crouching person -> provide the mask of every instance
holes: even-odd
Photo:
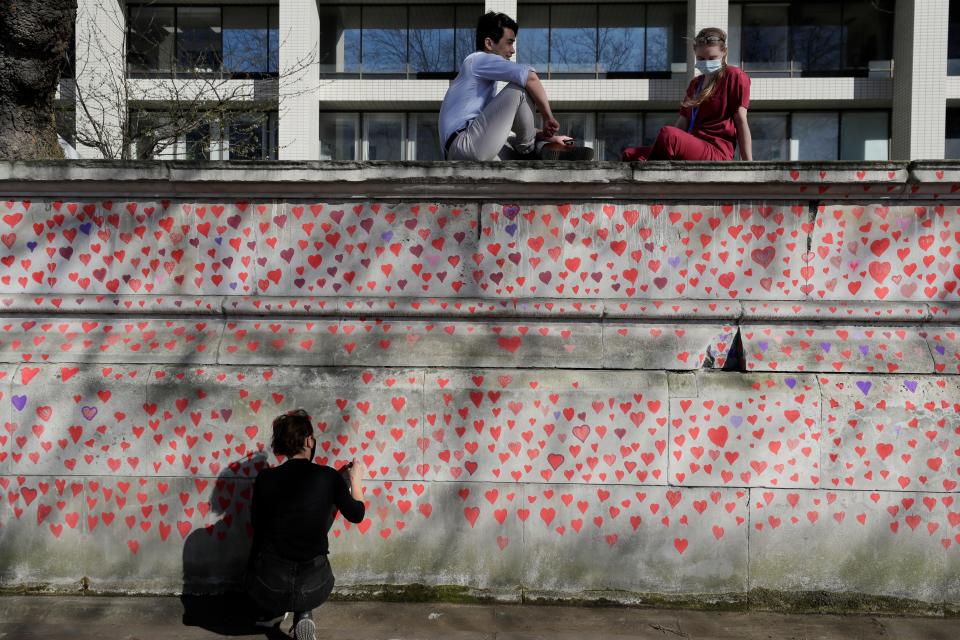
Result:
[[[465,58],[457,75],[446,92],[439,115],[439,132],[445,160],[496,160],[494,159],[593,160],[593,149],[575,145],[570,137],[557,135],[560,125],[554,117],[543,86],[532,67],[512,62],[518,24],[503,13],[488,12],[479,18],[476,34],[476,50]],[[543,130],[535,129],[533,104],[539,109],[543,119]],[[497,80],[508,83],[498,94],[495,90]]]
[[[348,468],[349,488],[343,475],[329,466],[313,464],[316,442],[310,417],[304,410],[298,409],[279,416],[274,420],[271,446],[274,454],[288,458],[281,465],[261,471],[254,481],[251,509],[253,543],[244,580],[246,591],[262,609],[256,624],[262,627],[278,626],[290,611],[294,613],[292,632],[296,640],[316,640],[312,611],[328,599],[335,582],[328,559],[328,534],[337,508],[349,522],[358,523],[364,519],[365,506],[362,500],[362,481],[365,471],[364,463],[354,460]]]
[[[735,148],[739,146],[741,160],[752,161],[752,139],[747,117],[750,92],[750,78],[741,68],[727,64],[727,51],[726,33],[718,28],[705,28],[697,34],[694,45],[696,67],[703,74],[690,81],[675,124],[662,127],[653,145],[624,148],[621,153],[621,161],[671,160],[702,161],[733,161]]]

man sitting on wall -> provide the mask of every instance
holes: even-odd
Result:
[[[476,51],[465,57],[458,74],[446,92],[439,115],[439,132],[445,158],[451,160],[539,159],[544,160],[593,160],[592,148],[574,145],[571,138],[557,134],[560,125],[554,117],[543,86],[533,68],[510,61],[515,52],[515,44],[518,24],[504,13],[488,12],[479,18],[476,33]],[[535,103],[543,118],[543,130],[535,129],[533,107],[531,103]],[[497,80],[509,83],[498,93],[494,93]]]

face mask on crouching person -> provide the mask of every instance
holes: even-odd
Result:
[[[706,75],[714,73],[722,68],[723,64],[722,59],[711,59],[709,60],[696,60],[695,66],[700,72]]]

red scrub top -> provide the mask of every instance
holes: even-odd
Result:
[[[714,145],[726,154],[728,161],[733,159],[737,136],[733,117],[740,106],[749,108],[750,77],[740,68],[735,66],[727,65],[723,72],[723,77],[711,97],[699,106],[692,134]],[[691,80],[686,92],[686,97],[693,97],[696,92],[698,83],[705,77],[701,75]],[[679,112],[689,123],[692,113],[692,108],[682,106]]]

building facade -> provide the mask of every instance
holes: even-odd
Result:
[[[855,0],[758,2],[750,0],[563,1],[487,0],[233,0],[226,2],[79,0],[74,52],[65,70],[58,101],[61,133],[86,157],[144,157],[205,159],[366,160],[439,160],[437,116],[442,98],[463,57],[473,51],[476,18],[486,10],[504,11],[519,22],[516,61],[533,65],[541,76],[563,131],[595,148],[599,159],[617,160],[622,146],[651,142],[662,125],[674,122],[681,97],[693,73],[692,37],[702,27],[719,26],[729,33],[728,63],[740,66],[752,77],[750,119],[756,160],[895,160],[960,158],[960,0]]]

